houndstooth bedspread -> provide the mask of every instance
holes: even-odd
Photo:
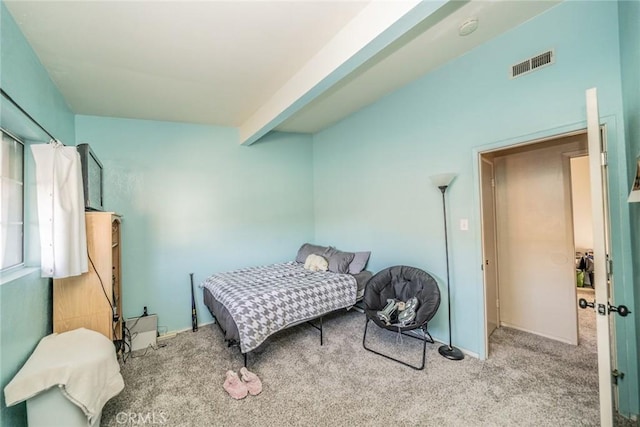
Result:
[[[294,262],[287,263],[247,268],[229,272],[215,274],[206,279],[200,286],[208,289],[212,294],[230,313],[238,328],[241,351],[245,353],[255,349],[271,335],[294,324],[313,319],[335,310],[352,306],[356,303],[357,281],[352,275],[329,272],[312,272],[304,269],[302,264]]]

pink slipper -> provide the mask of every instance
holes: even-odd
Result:
[[[226,372],[226,379],[223,385],[223,387],[232,398],[237,399],[242,399],[246,397],[248,393],[248,387],[243,383],[235,372],[230,370]]]
[[[240,370],[241,375],[249,394],[255,395],[259,394],[262,390],[262,385],[261,381],[257,375],[247,370],[246,367],[242,367]]]

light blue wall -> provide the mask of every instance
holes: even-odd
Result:
[[[448,191],[454,343],[484,357],[483,293],[477,165],[474,152],[490,146],[496,147],[586,127],[585,90],[597,86],[601,116],[607,117],[610,158],[613,250],[619,261],[615,278],[617,288],[627,289],[632,287],[628,207],[622,201],[627,189],[627,167],[622,118],[617,6],[615,2],[565,2],[536,18],[459,58],[314,136],[314,177],[316,242],[356,250],[372,250],[370,266],[374,271],[395,264],[408,264],[423,268],[444,280],[445,268],[442,208],[440,192],[430,184],[429,176],[440,172],[455,172],[459,174]],[[556,64],[513,80],[507,78],[510,65],[552,48],[556,51]],[[621,385],[621,412],[637,412],[637,392],[632,392]],[[638,371],[635,344],[621,355],[621,368],[634,375]],[[435,337],[447,340],[447,311],[439,311],[431,327]],[[461,218],[469,218],[470,231],[459,231],[458,223]],[[623,330],[621,337],[635,337],[633,328]],[[620,322],[633,325],[633,319]]]
[[[26,361],[41,338],[52,332],[51,287],[48,280],[41,279],[38,270],[22,279],[0,286],[0,347],[0,383],[2,390]],[[9,408],[5,407],[4,392],[2,395],[0,425],[10,427],[26,425],[26,407],[24,403]]]
[[[5,7],[0,1],[0,86],[50,132],[67,144],[75,145],[75,129],[74,116]],[[39,270],[18,279],[0,285],[0,390],[7,384],[27,359],[41,338],[51,332],[51,281],[40,278]],[[27,145],[26,186],[26,260],[29,265],[37,265],[39,257],[39,247],[37,231],[33,186],[33,162]],[[1,103],[0,125],[15,134],[30,140],[40,142],[48,139],[42,131],[21,115],[3,99]],[[3,394],[0,403],[0,426],[15,426],[26,425],[25,403],[6,409]]]
[[[249,148],[236,145],[237,135],[234,129],[172,123],[79,116],[75,119],[1,2],[1,87],[66,144],[89,142],[106,167],[105,207],[123,214],[123,263],[124,315],[138,315],[144,305],[160,315],[160,324],[172,331],[190,326],[189,273],[194,271],[197,284],[211,273],[244,266],[292,259],[300,243],[307,241],[334,245],[345,250],[372,250],[371,271],[401,263],[420,266],[443,280],[445,273],[440,192],[429,184],[430,174],[452,171],[460,173],[448,192],[454,316],[454,343],[483,355],[482,283],[480,265],[478,194],[474,150],[585,127],[584,89],[598,86],[601,112],[609,126],[614,254],[624,261],[614,277],[627,294],[638,274],[638,207],[632,207],[634,243],[626,236],[630,221],[626,198],[633,160],[640,152],[640,132],[638,128],[638,2],[624,2],[619,13],[614,2],[572,2],[562,5],[437,70],[314,137],[273,134]],[[5,386],[41,337],[51,331],[50,284],[34,274],[0,287],[1,387]],[[509,65],[550,48],[556,48],[557,63],[546,69],[511,81],[506,77]],[[622,368],[637,378],[638,319],[633,328],[620,326],[633,342],[624,351]],[[623,381],[621,405],[622,413],[638,413],[638,392]],[[24,405],[7,409],[1,403],[1,425],[25,425]],[[441,310],[431,327],[435,337],[447,339],[446,310]],[[470,232],[458,231],[458,219],[470,218]],[[200,322],[211,320],[198,294]],[[636,277],[629,272],[633,259]]]
[[[172,331],[190,327],[189,273],[194,272],[196,285],[213,273],[248,266],[293,260],[301,243],[313,240],[312,149],[310,136],[273,133],[251,147],[239,146],[236,130],[229,128],[161,122],[76,116],[78,143],[88,142],[103,164],[105,172],[105,208],[123,215],[122,231],[123,287],[123,312],[128,317],[141,314],[145,305],[151,313],[159,313],[159,324]],[[197,289],[200,322],[212,320],[202,302],[202,293]]]
[[[640,157],[640,1],[621,1],[619,5],[620,33],[621,67],[622,87],[625,123],[625,132],[629,155],[628,160],[629,169],[628,176],[629,189],[631,187],[635,174],[637,161]],[[635,313],[640,313],[640,203],[630,204],[631,218],[631,229],[634,269],[634,298],[623,299],[620,303],[627,303],[635,299]],[[636,331],[640,330],[640,316],[635,315],[636,322],[635,327]],[[640,349],[640,336],[636,335],[636,346]],[[639,384],[640,376],[637,376]]]
[[[3,2],[0,2],[1,38],[0,82],[2,89],[6,92],[45,128],[66,145],[75,145],[75,136],[74,115],[70,110],[62,96],[11,16]]]

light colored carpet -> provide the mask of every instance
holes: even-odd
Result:
[[[595,339],[587,327],[581,329],[581,345],[575,347],[507,328],[499,328],[491,337],[491,356],[486,362],[467,357],[462,361],[448,361],[437,353],[438,343],[427,346],[427,364],[424,371],[416,371],[365,351],[362,347],[364,314],[343,311],[325,319],[325,344],[319,346],[319,332],[305,324],[275,336],[261,354],[249,356],[249,369],[261,377],[264,388],[262,394],[237,401],[230,398],[222,388],[227,369],[240,370],[242,358],[237,348],[227,348],[216,325],[203,326],[197,333],[185,332],[165,341],[166,346],[128,361],[122,368],[126,386],[122,393],[107,403],[103,411],[102,426],[112,426],[153,424],[172,426],[347,426],[363,425],[482,426],[547,426],[551,425],[586,426],[599,424]],[[371,326],[371,345],[397,353],[400,348],[408,352],[412,362],[418,362],[421,342],[406,337],[400,347],[396,345],[397,335]],[[581,309],[581,322],[589,325],[588,313]]]

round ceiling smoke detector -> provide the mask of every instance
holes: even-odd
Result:
[[[474,32],[478,27],[478,19],[474,17],[466,20],[459,26],[459,35],[462,36],[466,36]]]

